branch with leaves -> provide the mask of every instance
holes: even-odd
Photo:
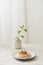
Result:
[[[25,32],[26,34],[27,30],[24,25],[22,25],[20,26],[20,30],[18,31],[18,35],[20,35],[21,38],[24,38],[25,36],[23,34],[21,34],[21,32]],[[21,35],[20,34],[21,34]]]

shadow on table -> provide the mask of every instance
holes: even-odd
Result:
[[[25,59],[27,60],[23,59],[22,60],[16,59],[19,61],[24,62],[28,62],[37,61],[38,59],[38,57],[36,55],[34,58],[30,59]]]

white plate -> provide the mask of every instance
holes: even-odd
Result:
[[[13,55],[13,58],[15,58],[19,60],[24,60],[31,59],[35,57],[35,53],[34,53],[30,51],[28,51],[31,55],[31,57],[29,58],[19,58],[16,56],[17,55],[15,54],[19,52],[14,52],[12,55]]]

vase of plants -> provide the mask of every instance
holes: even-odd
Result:
[[[15,48],[18,49],[22,48],[22,42],[21,38],[24,39],[25,37],[23,33],[25,32],[26,34],[27,30],[24,25],[21,25],[19,28],[18,33],[17,31],[18,35],[15,40]]]

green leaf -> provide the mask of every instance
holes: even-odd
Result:
[[[25,38],[23,37],[25,36],[21,35],[22,38]]]
[[[25,32],[27,32],[27,29],[24,29]]]
[[[24,27],[20,26],[21,29],[24,29],[22,28]]]
[[[22,25],[23,27],[25,26],[23,25]]]
[[[22,32],[20,31],[22,30],[18,31],[18,33]]]

